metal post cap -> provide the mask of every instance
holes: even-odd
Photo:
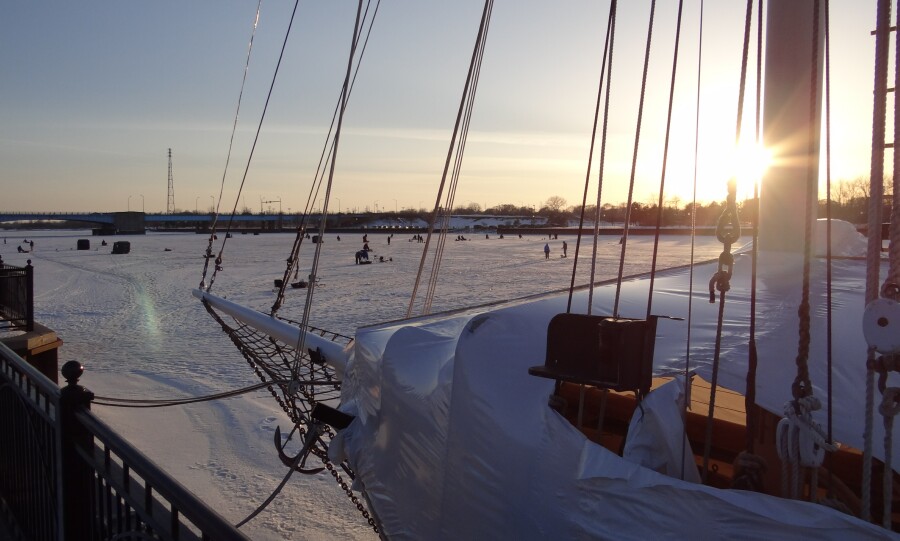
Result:
[[[84,368],[82,364],[74,360],[69,360],[61,367],[61,372],[66,381],[70,384],[75,385],[84,372]]]

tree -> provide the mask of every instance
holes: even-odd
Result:
[[[545,207],[552,212],[558,212],[566,206],[567,201],[563,198],[559,196],[552,196],[546,200]]]
[[[519,213],[519,207],[512,204],[501,204],[489,210],[494,214],[507,215],[513,215]]]

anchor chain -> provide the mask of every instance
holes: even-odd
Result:
[[[710,303],[715,303],[715,291],[724,293],[730,290],[730,280],[733,274],[734,258],[731,251],[732,244],[740,238],[741,230],[736,202],[736,181],[732,178],[728,183],[728,193],[725,208],[717,223],[716,234],[718,240],[723,243],[723,250],[719,257],[717,270],[709,281]]]

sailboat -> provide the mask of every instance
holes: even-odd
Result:
[[[825,25],[817,2],[770,2],[768,7],[764,141],[795,159],[770,171],[762,184],[758,247],[730,252],[737,216],[725,220],[723,256],[717,261],[574,287],[566,294],[552,294],[361,327],[351,339],[316,329],[307,321],[290,322],[240,306],[210,292],[207,281],[194,291],[273,393],[299,432],[303,449],[290,457],[278,431],[275,444],[289,470],[310,473],[328,470],[382,537],[394,539],[695,538],[782,538],[892,539],[897,465],[891,461],[893,413],[885,360],[897,354],[897,286],[884,276],[896,276],[895,237],[890,259],[882,257],[878,212],[870,218],[868,242],[850,228],[830,222],[814,223],[811,200],[818,178],[822,64],[809,60],[822,52]],[[878,47],[887,47],[889,2],[879,0]],[[883,423],[872,422],[876,372],[882,374]],[[349,66],[337,114],[336,148],[351,75]],[[831,307],[840,307],[840,323],[829,341]],[[840,259],[815,257],[839,246],[847,250]],[[872,168],[880,182],[883,158],[876,151]],[[284,275],[286,284],[296,262],[296,244]],[[886,83],[886,55],[875,70]],[[307,290],[308,303],[315,289],[315,266]],[[881,142],[884,137],[884,87],[881,101]],[[872,275],[885,291],[872,295]],[[884,526],[870,522],[872,507]]]

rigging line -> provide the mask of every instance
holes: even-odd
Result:
[[[898,183],[898,165],[900,161],[897,150],[898,136],[898,127],[900,127],[900,108],[898,108],[898,98],[895,91],[894,100],[894,117],[892,186],[893,190],[891,213],[888,217],[891,221],[888,265],[888,273],[880,292],[881,296],[896,301],[900,301],[900,247],[897,242],[900,238],[900,228],[897,223],[900,219],[897,213],[900,209],[897,191]],[[883,420],[884,438],[883,446],[884,452],[882,488],[882,526],[888,530],[892,529],[892,513],[894,478],[892,462],[894,415],[885,404],[886,393],[897,388],[885,388],[882,383],[887,380],[887,368],[882,364],[880,368],[879,388],[882,395],[882,405],[878,408]],[[897,34],[895,43],[894,88],[900,81],[900,35]],[[880,211],[883,205],[883,178],[881,187],[882,193],[876,203]],[[900,21],[900,6],[898,6],[896,21]],[[881,230],[879,226],[877,236],[881,245]],[[878,264],[878,273],[881,266],[879,257]],[[879,216],[879,223],[884,219]],[[883,356],[879,361],[884,361]]]
[[[900,136],[900,98],[895,91],[894,96],[894,123],[893,148],[892,191],[889,233],[888,260],[888,273],[885,281],[882,285],[881,295],[900,302],[900,172],[900,154],[897,150]],[[900,49],[900,33],[896,33],[895,52],[895,90],[900,82],[900,58],[897,58],[897,53]],[[898,6],[897,20],[900,20],[900,6]],[[883,216],[878,217],[883,221]]]
[[[825,41],[825,116],[826,128],[825,133],[826,155],[826,291],[827,375],[827,442],[833,443],[833,305],[832,280],[833,276],[832,229],[831,154],[831,143],[830,74],[830,2],[825,0],[824,7]],[[829,497],[833,497],[833,489],[831,468],[827,467],[828,474],[827,491]]]
[[[810,337],[810,276],[812,253],[812,221],[814,217],[814,197],[817,179],[814,173],[817,164],[814,159],[816,140],[815,133],[817,105],[817,76],[819,61],[818,44],[820,13],[820,0],[813,0],[813,35],[811,60],[809,126],[809,131],[807,189],[805,205],[804,250],[803,256],[801,302],[798,310],[799,320],[799,339],[797,355],[795,361],[797,372],[792,388],[792,394],[795,402],[813,394],[809,373],[808,364]]]
[[[692,323],[693,292],[696,236],[697,179],[700,115],[700,103],[702,64],[703,24],[704,2],[700,0],[700,6],[699,29],[696,90],[695,127],[693,166],[693,186],[691,220],[691,239],[688,301],[687,328],[684,375],[686,391],[682,411],[682,420],[687,418],[687,410],[690,404],[690,389],[693,384],[690,378],[690,367],[692,335],[691,331]],[[686,430],[682,432],[682,440],[681,479],[684,479],[684,452],[687,435]]]
[[[295,383],[300,385],[317,386],[315,385],[328,386],[340,385],[341,381],[291,380],[269,380],[247,388],[211,395],[184,399],[162,400],[149,400],[96,397],[92,403],[111,407],[130,408],[155,408],[185,405],[231,398],[268,387],[274,384],[280,385],[290,383]]]
[[[613,1],[610,7],[601,65],[601,70],[598,87],[587,164],[584,189],[575,248],[566,312],[570,314],[575,284],[577,266],[582,236],[582,230],[585,220],[587,196],[589,192],[589,187],[593,157],[597,133],[597,129],[602,98],[604,78],[606,73],[607,56],[610,44],[610,31],[615,8],[615,0]],[[599,226],[599,220],[595,220],[595,227]]]
[[[599,226],[601,214],[601,202],[606,151],[610,100],[612,86],[613,64],[617,10],[617,1],[613,0],[611,4],[611,15],[612,23],[610,27],[610,39],[606,96],[604,104],[603,123],[601,138],[600,160],[598,167],[598,176],[597,199],[595,211],[594,234],[593,238],[590,277],[588,290],[587,311],[588,316],[592,313],[593,297],[596,279],[598,245],[599,241]]]
[[[359,35],[362,27],[360,18],[362,11],[363,0],[359,0],[348,59],[342,91],[342,101],[334,136],[334,144],[331,157],[331,161],[319,228],[320,240],[326,229],[328,204],[331,192],[338,153],[340,137],[348,98],[351,73]],[[316,287],[316,280],[323,242],[318,242],[316,246],[310,272],[305,303],[301,320],[301,328],[308,328],[312,301]],[[299,351],[304,350],[306,333],[299,333],[296,349],[298,353],[294,365],[295,370],[299,367],[300,357]]]
[[[886,102],[889,51],[890,41],[890,16],[892,4],[891,0],[879,0],[876,5],[876,24],[875,59],[873,89],[873,112],[872,149],[868,219],[865,301],[866,305],[877,299],[879,294],[878,287],[880,265],[881,237],[875,233],[881,228],[881,206],[884,170],[884,149],[886,125]],[[862,483],[861,519],[868,521],[871,516],[871,490],[874,402],[875,351],[871,347],[867,349],[866,370],[866,395]],[[874,200],[880,204],[871,204]]]
[[[476,94],[484,52],[485,40],[481,40],[478,55],[472,82],[467,95],[466,109],[460,134],[456,146],[454,162],[449,185],[445,199],[445,207],[447,211],[444,216],[436,250],[434,255],[428,290],[425,301],[425,314],[430,312],[437,285],[438,277],[450,224],[465,150],[474,104],[474,98]],[[485,35],[489,31],[490,17],[489,12],[485,31]]]
[[[756,343],[757,268],[758,264],[759,208],[759,179],[755,177],[753,187],[754,201],[751,258],[750,318],[749,325],[748,360],[748,368],[746,378],[745,400],[746,424],[745,447],[748,453],[753,453],[755,448],[754,439],[757,429],[757,417],[753,412],[755,406],[756,386],[756,378],[758,363],[758,355]],[[757,30],[757,50],[755,112],[755,145],[760,146],[761,122],[761,104],[763,13],[764,2],[760,1],[758,5]]]
[[[429,248],[429,246],[434,229],[451,160],[454,146],[459,130],[466,99],[471,82],[479,48],[485,32],[487,18],[489,14],[489,8],[494,0],[485,0],[482,16],[465,83],[458,110],[457,116],[452,135],[434,207],[429,222],[429,229],[423,249],[416,278],[405,318],[411,317]]]
[[[267,507],[277,496],[285,486],[304,456],[302,452],[296,455],[286,474],[280,483],[267,498],[265,501],[260,504],[257,508],[241,521],[235,525],[235,528],[240,528],[253,519]]]
[[[683,6],[683,0],[679,0],[676,27],[676,31],[669,96],[662,167],[658,203],[656,224],[650,274],[646,318],[650,318],[651,313],[655,279],[662,214],[667,162],[671,128],[671,123],[677,68],[678,57],[680,41]]]
[[[646,88],[651,46],[652,34],[655,12],[656,0],[651,0],[651,4],[643,68],[642,80],[635,138],[627,201],[620,254],[615,297],[613,311],[613,317],[618,317],[618,312],[622,283],[628,234],[630,223],[638,153]]]
[[[209,237],[209,242],[205,253],[209,256],[212,256],[215,232],[219,214],[219,206],[221,204],[225,181],[230,161],[242,100],[244,90],[250,63],[254,40],[258,24],[261,8],[261,4],[262,0],[258,0],[258,3],[250,37],[245,65],[236,108],[232,130],[230,137],[228,149],[220,187],[219,197],[214,216]],[[200,288],[203,288],[209,265],[210,257],[206,257],[204,261]]]
[[[249,170],[262,128],[279,71],[283,58],[287,42],[289,38],[299,3],[299,0],[295,0],[291,15],[273,75],[267,94],[265,102],[250,151],[235,200],[224,238],[215,262],[215,267],[208,286],[206,287],[206,291],[210,291],[220,268],[222,257],[228,237],[227,232],[230,232],[237,209],[238,204]],[[200,289],[204,289],[202,283]]]
[[[447,196],[447,209],[452,209],[454,204],[469,130],[479,81],[486,41],[486,37],[489,31],[493,4],[490,9],[485,27],[485,39],[482,39],[473,81],[468,94],[464,124],[457,145],[454,167]],[[452,213],[448,211],[445,216],[444,225],[441,232],[439,248],[436,252],[428,292],[425,303],[425,312],[430,313],[438,281],[438,277],[444,251]]]
[[[189,400],[214,399],[223,396],[239,394],[253,391],[266,386],[271,383],[287,383],[283,381],[278,381],[259,383],[250,386],[197,397],[162,399],[137,399],[97,396],[94,399],[110,402],[155,404],[167,404]]]
[[[702,472],[702,479],[705,484],[708,477],[717,387],[718,373],[720,363],[722,332],[723,328],[726,293],[729,288],[728,281],[733,271],[733,257],[730,252],[732,243],[738,239],[740,234],[740,226],[736,208],[736,179],[731,179],[728,183],[728,195],[726,201],[726,208],[719,220],[716,231],[717,239],[723,243],[723,251],[719,259],[718,270],[710,282],[710,302],[714,302],[715,288],[719,291],[718,310],[713,358],[709,409],[707,415]],[[742,124],[752,13],[753,0],[747,0],[744,33],[736,125],[736,146],[739,139]],[[729,221],[732,228],[731,232],[726,231]],[[723,270],[727,266],[728,270]]]
[[[302,245],[303,234],[306,228],[312,208],[313,202],[317,199],[319,190],[324,178],[324,172],[328,165],[328,161],[334,149],[334,142],[331,136],[341,102],[340,93],[335,106],[331,122],[313,179],[301,222],[298,226],[293,247],[288,260],[288,264],[280,287],[270,312],[271,315],[275,315],[283,304],[284,296],[291,274],[299,265],[299,251]],[[348,94],[351,95],[364,57],[381,1],[377,0],[366,32],[366,36],[359,54]],[[371,0],[367,3],[363,19],[365,25],[371,5]]]
[[[435,250],[426,293],[423,303],[423,313],[430,313],[437,284],[437,279],[446,243],[452,212],[462,159],[474,104],[474,97],[480,75],[480,71],[487,34],[489,29],[493,3],[488,9],[481,38],[477,43],[477,53],[473,67],[471,83],[466,92],[466,105],[462,123],[456,143],[456,148],[453,168],[450,175],[450,181],[445,198],[444,212],[442,215],[441,226],[437,237]]]

